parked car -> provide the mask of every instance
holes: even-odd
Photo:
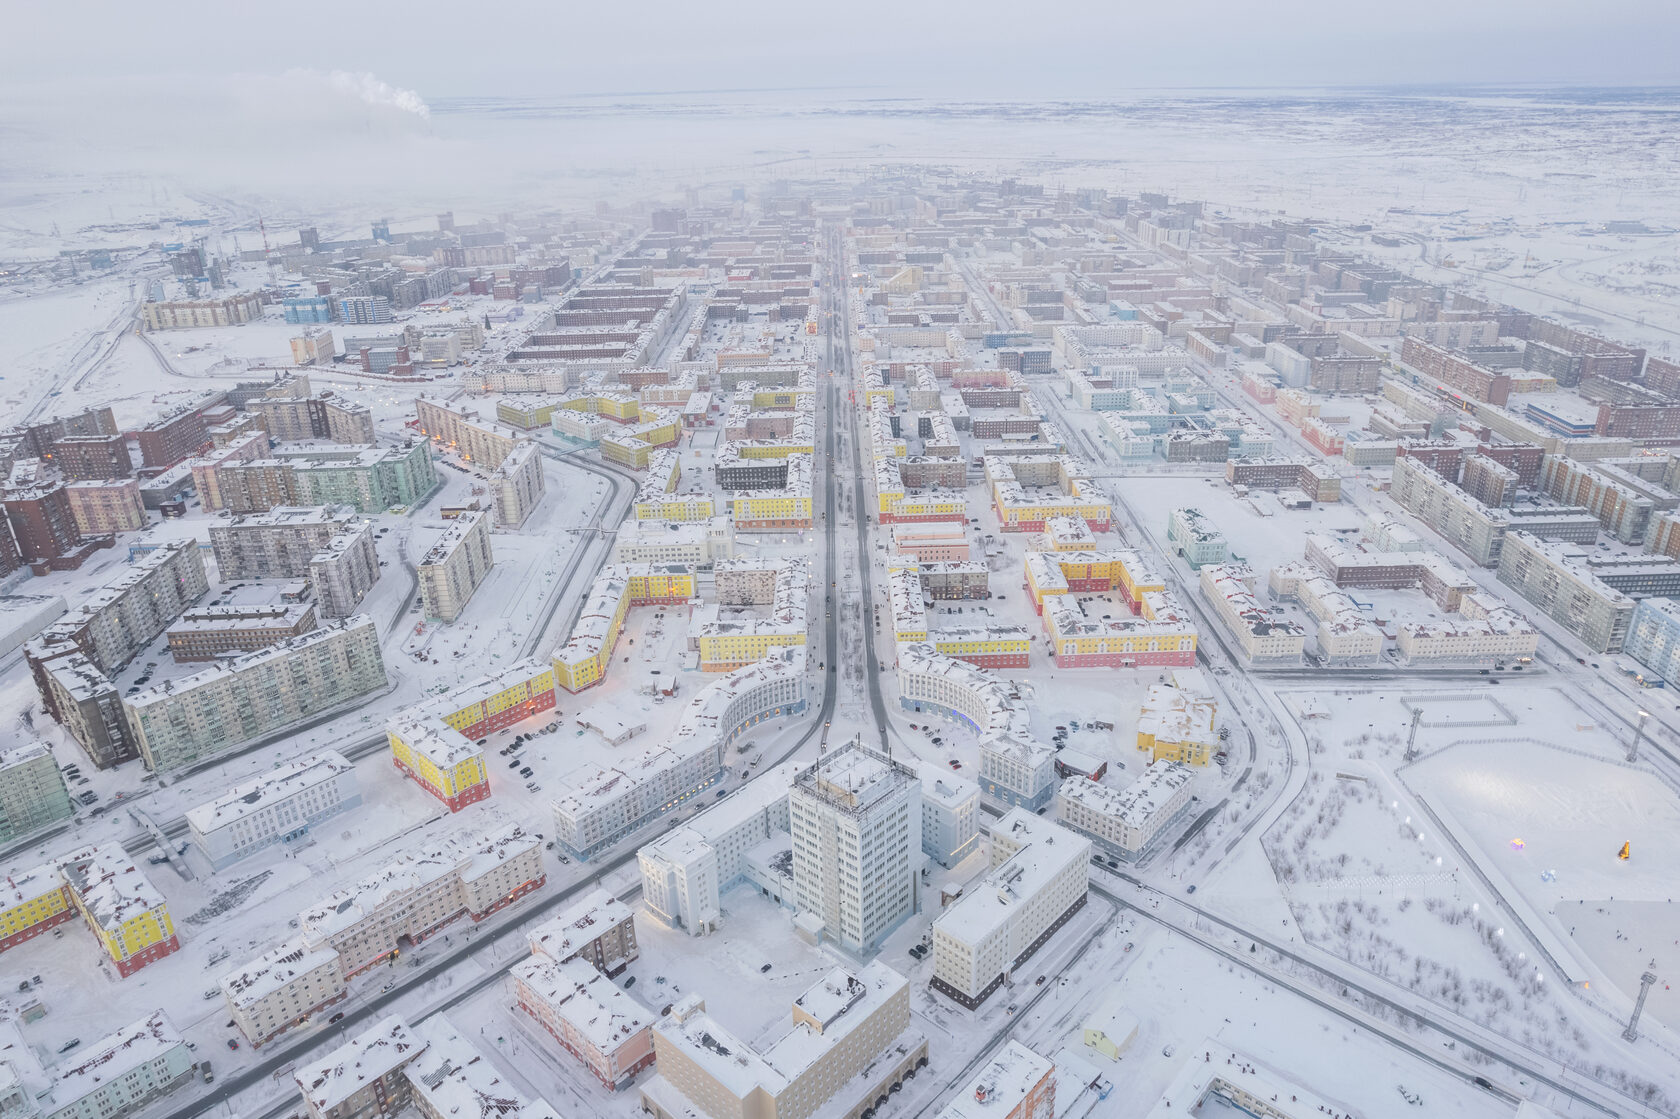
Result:
[[[239,1049],[239,1044],[237,1040],[233,1038],[229,1038],[227,1041],[227,1045],[230,1050],[235,1050]]]
[[[81,1039],[78,1037],[69,1040],[59,1047],[58,1052],[62,1054],[67,1052],[77,1047],[81,1044]]]

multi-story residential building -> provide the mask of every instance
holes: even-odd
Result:
[[[165,772],[213,757],[240,744],[388,685],[376,625],[366,614],[345,619],[328,621],[318,629],[263,650],[221,663],[189,677],[167,681],[123,698],[124,712],[141,755],[152,771]]]
[[[372,523],[326,507],[281,507],[262,513],[245,515],[211,527],[210,536],[221,577],[228,581],[251,578],[308,578],[317,601],[317,611],[322,618],[342,617],[351,614],[380,576]]]
[[[1183,557],[1194,570],[1207,564],[1222,563],[1229,557],[1226,537],[1196,508],[1175,508],[1169,518],[1167,537],[1169,547]]]
[[[9,842],[72,815],[74,810],[60,769],[50,750],[43,743],[31,743],[0,753],[0,842]]]
[[[260,430],[193,464],[192,473],[206,508],[225,508],[237,513],[260,512],[287,505],[349,505],[363,513],[419,504],[440,484],[425,440],[416,439],[400,445],[384,447],[301,445],[269,449],[252,441],[267,439]]]
[[[258,319],[262,314],[262,297],[255,293],[239,293],[215,300],[152,301],[144,303],[141,308],[141,318],[144,328],[148,331],[238,325]]]
[[[1567,544],[1542,541],[1522,531],[1508,534],[1499,565],[1498,578],[1588,646],[1600,653],[1620,651],[1626,638],[1635,607],[1634,599],[1601,580],[1588,564],[1587,553]]]
[[[62,437],[52,442],[50,452],[53,462],[69,481],[124,479],[133,473],[133,465],[125,436],[119,433]]]
[[[1543,461],[1539,486],[1556,501],[1584,507],[1598,517],[1602,526],[1624,543],[1643,544],[1648,534],[1651,520],[1656,513],[1675,509],[1680,497],[1659,483],[1667,467],[1662,459],[1602,459],[1590,463],[1577,461],[1562,455],[1548,454]]]
[[[94,545],[84,541],[74,513],[68,488],[53,472],[42,470],[23,475],[21,464],[0,491],[0,503],[9,530],[8,543],[15,541],[15,548],[7,549],[38,573],[43,575],[54,569],[75,570],[83,562]]]
[[[491,475],[490,483],[494,490],[494,507],[497,525],[516,528],[523,524],[540,502],[545,491],[542,458],[539,447],[534,441],[526,441],[515,446]]]
[[[859,969],[836,968],[794,1002],[790,1029],[762,1049],[749,1044],[708,1013],[703,998],[693,993],[680,1001],[653,1028],[658,1074],[638,1086],[641,1109],[655,1119],[808,1119],[819,1112],[843,1119],[856,1119],[928,1063],[928,1042],[910,1023],[909,981],[877,960]]]
[[[195,455],[203,453],[213,445],[201,414],[197,409],[188,409],[156,420],[139,430],[137,437],[144,467],[155,470],[166,469]]]
[[[165,900],[122,847],[114,844],[88,847],[56,860],[56,866],[77,910],[123,977],[179,950],[180,944]]]
[[[795,776],[789,803],[795,894],[799,915],[795,925],[804,935],[829,939],[854,952],[870,952],[887,933],[918,911],[923,857],[921,837],[921,778],[915,769],[870,750],[856,740],[829,753]]]
[[[1641,600],[1634,610],[1624,648],[1625,653],[1646,667],[1658,680],[1680,682],[1680,602],[1668,597],[1654,597]]]
[[[938,1114],[937,1119],[1052,1119],[1055,1114],[1056,1069],[1053,1064],[1016,1041],[1010,1040],[991,1056],[971,1080],[958,1091]]]
[[[992,827],[991,869],[978,885],[969,889],[934,920],[932,930],[935,969],[931,987],[972,1010],[982,1003],[1086,902],[1091,844],[1088,839],[1022,808],[1014,808]]]
[[[392,1119],[409,1107],[412,1097],[410,1084],[403,1071],[427,1046],[426,1040],[414,1035],[400,1016],[392,1014],[319,1059],[293,1069],[292,1076],[301,1093],[310,1119]]]
[[[925,761],[917,764],[922,784],[921,799],[922,814],[921,837],[923,852],[941,867],[951,868],[979,847],[980,788],[975,783],[960,777],[941,766]]]
[[[545,956],[558,964],[579,958],[610,978],[622,973],[639,955],[632,908],[598,886],[550,920],[531,929],[528,935],[533,954]]]
[[[1140,857],[1189,811],[1193,799],[1194,773],[1188,766],[1172,761],[1152,761],[1138,779],[1124,789],[1116,789],[1083,776],[1070,777],[1063,782],[1056,797],[1057,817],[1062,823],[1095,839],[1103,848],[1131,861]]]
[[[79,1050],[66,1066],[59,1066],[49,1097],[38,1102],[41,1119],[121,1119],[190,1082],[198,1066],[185,1040],[162,1009]]]
[[[0,886],[0,952],[34,938],[75,918],[78,912],[63,878],[53,863],[5,876],[4,886]]]
[[[515,447],[531,440],[527,434],[480,416],[477,411],[451,402],[417,397],[415,403],[420,431],[445,449],[456,451],[467,461],[475,463],[487,471],[498,468]]]
[[[298,378],[304,382],[298,395],[280,395],[282,391],[298,392],[297,388],[289,387],[249,401],[246,408],[257,417],[273,442],[322,439],[335,443],[354,445],[373,445],[377,438],[371,410],[366,406],[338,397],[329,390],[316,395],[310,394],[306,379]]]
[[[1533,656],[1538,644],[1538,631],[1527,619],[1491,594],[1480,592],[1461,596],[1457,613],[1438,620],[1404,622],[1398,630],[1397,647],[1409,662],[1452,661],[1487,662]]]
[[[336,304],[338,320],[346,324],[366,325],[384,323],[392,321],[390,304],[387,297],[376,295],[358,295],[339,298]]]
[[[735,554],[734,529],[729,517],[713,517],[708,520],[687,523],[628,520],[622,524],[615,535],[611,563],[618,564],[690,565],[698,569],[710,569],[716,561],[733,559]]]
[[[313,825],[362,803],[354,765],[337,752],[326,751],[285,763],[251,781],[232,787],[220,797],[187,811],[186,819],[192,841],[217,871],[274,844],[288,844],[306,837]]]
[[[634,564],[603,567],[596,577],[567,642],[551,656],[557,685],[573,693],[598,684],[605,678],[607,666],[631,608],[660,605],[671,606],[686,604],[696,595],[693,568],[676,564]]]
[[[620,1090],[655,1060],[652,1031],[656,1015],[584,960],[559,961],[538,953],[511,968],[516,1003],[563,1048],[581,1061],[608,1090]]]
[[[475,591],[488,575],[493,565],[489,517],[481,511],[467,511],[457,516],[441,538],[430,547],[419,564],[418,573],[423,611],[426,617],[451,622],[458,618]]]
[[[1510,519],[1504,510],[1488,506],[1414,457],[1404,456],[1396,459],[1390,493],[1396,503],[1415,515],[1481,566],[1498,566],[1504,541],[1510,529]]]
[[[123,667],[208,589],[203,558],[195,540],[165,544],[145,555],[78,607],[51,624],[25,645],[25,657],[46,707],[102,769],[137,756],[137,742],[125,718],[117,691],[107,675]]]
[[[64,489],[75,525],[82,536],[100,536],[129,531],[135,531],[145,527],[147,521],[137,478],[121,478],[106,480],[87,480],[70,482]]]
[[[1246,564],[1228,563],[1206,566],[1201,569],[1199,582],[1202,595],[1211,605],[1215,614],[1235,637],[1245,657],[1254,663],[1298,663],[1304,650],[1306,637],[1304,629],[1296,622],[1273,614],[1259,603],[1253,592],[1254,574]]]
[[[417,944],[464,915],[478,922],[541,887],[547,879],[542,863],[542,841],[512,823],[477,840],[455,839],[407,856],[351,886],[333,893],[299,916],[302,940],[311,950],[330,948],[338,953],[346,980],[393,956],[404,941]]]
[[[701,793],[718,779],[726,749],[753,727],[769,719],[788,717],[803,712],[808,704],[804,649],[780,650],[756,664],[732,672],[702,689],[690,702],[668,744],[650,746],[631,757],[616,759],[613,767],[599,766],[571,779],[553,805],[558,841],[570,855],[585,859],[609,847]]]
[[[317,627],[315,606],[309,603],[283,603],[271,605],[191,607],[167,632],[170,652],[177,663],[209,661],[234,653],[254,652],[312,631]]]
[[[307,1019],[311,1015],[345,997],[347,990],[339,954],[330,948],[311,948],[300,938],[292,939],[221,979],[219,986],[234,1022],[254,1049]]]
[[[484,1054],[462,1036],[445,1015],[440,1013],[423,1020],[413,1032],[427,1043],[424,1051],[409,1062],[403,1073],[409,1082],[412,1107],[424,1119],[473,1119],[462,1111],[472,1109],[483,1119],[561,1119],[555,1109],[542,1099],[526,1099],[518,1088],[508,1082]]]
[[[1047,805],[1055,792],[1055,750],[1031,736],[1029,713],[1019,695],[990,673],[962,660],[940,654],[931,643],[900,644],[898,670],[901,708],[919,714],[932,711],[965,724],[978,735],[980,750],[979,784],[984,794],[1007,805],[1025,805],[1034,811]]]
[[[1516,471],[1485,455],[1475,454],[1466,458],[1460,485],[1468,495],[1486,506],[1497,508],[1510,504],[1518,489],[1518,476]]]

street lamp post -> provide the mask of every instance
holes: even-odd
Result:
[[[1640,709],[1638,713],[1638,721],[1635,734],[1630,745],[1627,757],[1629,763],[1637,763],[1639,746],[1644,734],[1644,729],[1646,722],[1650,717],[1650,712]]]

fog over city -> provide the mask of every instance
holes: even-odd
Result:
[[[65,3],[8,10],[0,54],[0,1119],[1003,1119],[1680,1117],[1680,108],[1680,8],[1657,0],[1111,5],[572,5]]]

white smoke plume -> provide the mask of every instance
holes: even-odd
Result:
[[[392,86],[368,72],[354,73],[343,71],[333,71],[330,75],[331,82],[335,89],[352,95],[371,105],[390,107],[414,114],[423,119],[430,120],[430,109],[418,92]]]

